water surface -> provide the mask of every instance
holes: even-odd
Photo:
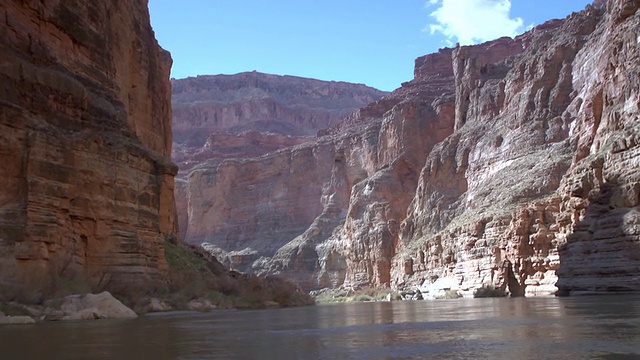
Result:
[[[640,358],[640,296],[599,296],[572,298],[523,298],[471,299],[338,304],[298,308],[250,311],[220,311],[208,313],[175,313],[146,316],[133,320],[110,320],[48,323],[16,326],[0,326],[0,358],[5,359],[361,359],[627,359]]]

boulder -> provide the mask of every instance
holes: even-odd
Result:
[[[145,307],[146,312],[160,312],[169,311],[173,309],[171,305],[168,304],[162,300],[155,298],[151,298],[148,303]]]
[[[213,304],[209,301],[204,299],[195,299],[190,301],[187,305],[188,310],[203,312],[207,312],[212,310],[217,309],[217,306]]]
[[[36,323],[34,319],[28,316],[6,316],[2,313],[0,311],[0,325],[13,324],[31,324]]]
[[[115,319],[136,318],[137,314],[114,297],[109,292],[105,291],[99,294],[71,295],[62,299],[59,308],[48,308],[45,315],[45,320],[78,320],[101,319]]]

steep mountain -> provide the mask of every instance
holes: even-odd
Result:
[[[321,131],[316,140],[255,157],[226,159],[201,163],[191,170],[183,195],[187,200],[186,240],[203,244],[225,264],[244,271],[284,274],[309,290],[328,286],[418,288],[428,296],[437,296],[448,290],[471,296],[484,293],[522,295],[570,294],[640,290],[640,96],[640,0],[612,0],[598,1],[562,20],[551,20],[514,39],[503,38],[475,46],[460,46],[416,59],[415,78],[388,95],[351,114],[344,121]]]
[[[9,1],[2,4],[0,31],[0,183],[3,189],[0,193],[0,299],[38,300],[58,290],[69,279],[85,278],[90,286],[112,288],[133,284],[138,287],[164,283],[167,273],[164,251],[165,236],[176,232],[173,187],[177,167],[168,159],[171,153],[170,92],[169,73],[171,65],[170,55],[158,46],[150,25],[146,0],[126,0],[115,2],[58,1],[48,0],[35,2]]]
[[[349,205],[352,187],[377,173],[383,163],[391,163],[401,154],[407,154],[402,161],[397,161],[396,171],[415,175],[414,179],[402,182],[409,189],[403,197],[407,206],[413,193],[418,174],[429,148],[449,134],[453,125],[454,101],[453,72],[450,59],[451,50],[445,50],[440,54],[419,59],[421,78],[355,112],[344,122],[322,131],[325,135],[314,141],[252,158],[215,160],[202,163],[194,168],[189,175],[184,195],[188,200],[188,225],[180,229],[186,232],[187,242],[203,243],[226,264],[243,271],[273,272],[286,274],[308,288],[318,287],[316,275],[318,257],[314,246],[323,242],[345,218]],[[391,106],[396,110],[388,114],[394,118],[383,125],[380,118]],[[389,139],[382,152],[377,151],[379,138]],[[410,137],[414,142],[399,142],[402,137]],[[322,286],[330,285],[328,280],[321,280]],[[291,252],[301,255],[293,259]],[[430,98],[434,105],[424,102]],[[342,129],[345,123],[350,124],[347,129]],[[390,136],[380,136],[381,131]]]

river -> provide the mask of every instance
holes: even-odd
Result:
[[[208,313],[177,312],[144,316],[133,320],[110,320],[42,323],[34,325],[0,326],[0,359],[411,359],[625,359],[640,358],[640,295],[564,298],[501,298],[335,304],[296,308],[248,311],[216,311]]]

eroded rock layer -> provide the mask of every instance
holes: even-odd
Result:
[[[239,158],[256,157],[276,150],[310,141],[318,132],[336,124],[346,115],[380,98],[387,93],[362,85],[297,77],[266,74],[254,71],[230,75],[211,75],[172,80],[173,87],[172,94],[174,142],[173,159],[179,165],[181,173],[186,173],[194,166],[208,159]]]
[[[193,219],[188,220],[187,177],[191,170],[205,162],[218,163],[225,159],[241,159],[257,157],[282,149],[313,141],[317,132],[334,125],[351,112],[380,98],[387,93],[363,85],[260,73],[255,71],[230,75],[200,76],[174,80],[172,93],[174,138],[173,159],[180,168],[178,176],[176,200],[180,215],[179,220],[182,236],[189,234],[191,241],[199,241],[215,227],[215,232],[224,233],[228,231],[237,233],[229,236],[236,238],[249,237],[231,229],[243,223],[252,212],[251,207],[266,199],[265,195],[255,196],[252,186],[241,199],[235,197],[240,188],[236,188],[228,200],[216,199],[216,204],[224,202],[231,204],[237,203],[237,208],[222,217],[216,214],[216,220],[201,216],[200,212],[209,212],[200,200],[223,197],[213,188],[201,199],[194,199]],[[278,194],[280,204],[292,203],[291,212],[282,216],[295,218],[290,225],[285,225],[289,220],[282,220],[282,231],[290,238],[300,233],[310,224],[309,218],[320,205],[311,203],[310,198],[299,199],[293,191],[288,198]],[[246,169],[238,168],[238,178],[221,176],[228,181],[251,184],[254,180],[260,182],[263,165],[249,165]],[[260,191],[270,192],[271,187],[288,188],[293,179],[275,180],[268,169],[263,175],[276,182],[266,184]],[[247,234],[260,233],[264,228],[251,226],[242,231]],[[317,177],[322,185],[322,172],[328,169],[316,169],[317,173],[308,182],[313,183]],[[270,217],[280,217],[265,204],[259,204]],[[298,183],[291,185],[298,188],[307,186],[298,178]],[[262,217],[260,208],[256,208],[257,215]],[[275,165],[280,169],[289,164]],[[279,194],[283,190],[273,190]],[[194,187],[194,193],[200,191]]]
[[[457,48],[452,56],[456,75],[456,132],[431,153],[422,171],[417,191],[401,229],[401,244],[392,270],[395,284],[422,284],[422,291],[436,297],[449,289],[472,295],[482,288],[515,295],[568,294],[591,292],[640,290],[640,239],[637,231],[639,158],[637,138],[639,122],[639,54],[637,1],[610,1],[605,5],[600,2],[561,21],[551,21],[511,41],[522,45],[517,54],[503,61],[487,60],[486,53],[492,49],[490,44]]]
[[[307,288],[381,286],[400,288],[419,287],[426,296],[445,296],[448,290],[465,295],[537,295],[640,290],[640,193],[639,122],[640,94],[640,3],[636,0],[597,1],[563,20],[551,20],[514,39],[504,38],[474,46],[457,47],[416,59],[415,78],[392,93],[348,116],[343,122],[322,131],[318,140],[256,158],[206,162],[192,171],[185,193],[189,199],[187,239],[204,243],[228,265],[242,270],[284,274]]]
[[[350,117],[351,127],[344,131],[326,130],[327,135],[310,142],[249,159],[214,159],[196,166],[191,172],[185,186],[187,199],[186,240],[193,243],[203,243],[226,264],[242,271],[285,274],[306,288],[342,284],[345,275],[344,254],[337,255],[331,269],[319,268],[318,263],[332,254],[316,248],[323,245],[341,225],[349,211],[362,217],[364,209],[350,208],[354,189],[367,192],[364,180],[373,179],[388,191],[384,195],[376,194],[382,210],[389,208],[390,213],[379,219],[386,226],[388,217],[400,222],[415,190],[418,173],[430,148],[453,131],[453,72],[450,61],[451,49],[427,57],[434,63],[441,63],[442,68],[429,69],[421,79],[407,83],[404,87],[360,110]],[[394,108],[385,115],[385,122],[380,121],[382,103]],[[391,250],[384,261],[389,274]],[[374,210],[366,210],[368,216]]]
[[[0,8],[0,150],[0,284],[4,297],[27,291],[36,297],[57,287],[60,278],[86,277],[93,286],[104,288],[121,284],[161,281],[166,271],[164,252],[164,235],[176,232],[173,178],[178,169],[168,160],[171,152],[170,93],[169,73],[171,64],[170,55],[159,47],[150,26],[146,1],[93,2],[48,0],[37,2],[8,1]]]

